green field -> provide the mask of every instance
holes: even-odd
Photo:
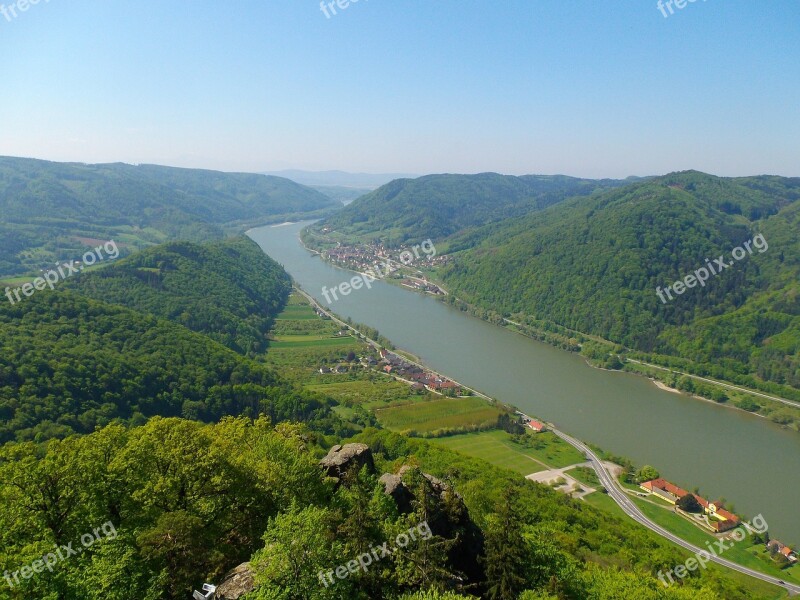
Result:
[[[413,431],[422,432],[433,432],[438,430],[462,427],[489,425],[496,422],[502,411],[480,398],[442,398],[435,400],[397,407],[376,410],[376,415],[382,425],[388,429],[403,432]]]
[[[324,365],[333,366],[344,361],[350,352],[360,355],[368,349],[366,345],[350,335],[339,335],[341,327],[333,321],[319,317],[304,297],[295,293],[290,296],[287,306],[277,315],[275,323],[270,333],[269,349],[264,359],[266,363],[279,368],[297,378],[302,382],[313,381],[319,368]]]
[[[538,447],[520,445],[513,442],[511,436],[504,431],[498,430],[466,434],[437,439],[435,442],[468,455],[483,459],[493,464],[515,470],[525,475],[551,468],[559,468],[586,461],[584,457],[576,450],[549,432],[538,434],[532,439]]]
[[[310,320],[319,318],[313,310],[308,304],[303,305],[290,303],[286,307],[276,318],[276,320]]]
[[[360,344],[353,338],[349,336],[325,337],[327,336],[311,336],[304,335],[300,336],[280,336],[280,339],[270,340],[270,348],[276,349],[281,348],[300,348],[323,347],[339,346],[346,347],[353,349],[360,347]]]
[[[505,438],[509,438],[509,433],[498,431],[483,432],[436,439],[435,443],[440,444],[467,455],[483,459],[497,466],[509,469],[525,475],[546,470],[550,467],[544,464],[529,454],[527,450],[512,448],[513,444],[505,442]]]
[[[305,386],[310,390],[330,396],[341,402],[352,404],[359,404],[368,409],[379,408],[387,408],[393,405],[406,405],[412,402],[421,401],[427,398],[433,399],[439,397],[429,393],[422,395],[411,395],[410,390],[407,384],[391,380],[389,377],[375,374],[367,379],[361,379],[345,381],[335,381],[325,376],[325,382]]]

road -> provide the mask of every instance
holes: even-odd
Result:
[[[800,408],[800,402],[793,401],[774,396],[715,380],[678,371],[652,364],[625,357],[619,357],[624,361],[628,361],[634,363],[669,372],[677,375],[686,376],[701,381],[717,385],[726,388],[750,394],[784,404],[796,408]]]
[[[616,480],[607,470],[598,456],[585,444],[552,427],[553,433],[583,453],[591,463],[599,478],[609,495],[629,517],[668,540],[696,554],[709,555],[708,550],[694,545],[673,534],[647,518],[623,490]],[[790,596],[800,594],[800,586],[783,582],[777,578],[743,566],[718,556],[711,555],[710,560],[716,563],[739,572],[759,579],[786,589]]]

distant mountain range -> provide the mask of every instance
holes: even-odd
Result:
[[[301,184],[309,186],[327,186],[351,188],[359,188],[371,190],[396,179],[415,178],[419,175],[397,173],[383,174],[353,173],[335,170],[327,171],[283,170],[266,172],[264,174],[286,178]]]
[[[85,245],[81,240],[116,238],[120,245],[138,247],[175,239],[199,241],[223,237],[224,226],[247,223],[258,224],[267,221],[304,215],[319,215],[342,206],[324,194],[284,178],[254,174],[230,173],[149,165],[60,163],[22,158],[0,157],[0,275],[7,275],[40,268],[55,261],[72,259]]]

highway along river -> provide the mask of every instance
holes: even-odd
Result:
[[[432,368],[501,401],[515,405],[524,412],[549,421],[573,436],[634,461],[637,465],[650,464],[675,483],[691,491],[696,485],[707,498],[726,498],[740,515],[751,517],[762,512],[775,539],[800,545],[800,518],[796,501],[800,496],[800,435],[751,414],[661,390],[644,377],[592,369],[579,357],[487,323],[413,291],[379,281],[328,304],[321,293],[324,285],[329,289],[351,279],[353,273],[329,265],[303,247],[297,235],[307,223],[253,229],[248,233],[270,257],[281,263],[303,289],[339,315],[376,328],[399,347],[414,353]]]

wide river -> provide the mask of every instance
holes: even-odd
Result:
[[[515,405],[524,412],[552,422],[566,432],[640,465],[651,464],[674,483],[692,491],[696,485],[707,498],[726,498],[738,513],[751,517],[761,512],[768,523],[773,537],[785,542],[800,544],[800,475],[800,434],[782,428],[758,416],[661,390],[644,377],[592,369],[578,356],[532,340],[453,309],[431,297],[376,280],[370,289],[363,288],[333,302],[329,307],[338,314],[375,328],[399,347],[414,353],[432,368],[501,401]],[[354,274],[329,265],[303,247],[297,235],[307,222],[282,226],[257,228],[248,233],[269,256],[280,262],[302,288],[327,306],[321,291],[350,279]]]

